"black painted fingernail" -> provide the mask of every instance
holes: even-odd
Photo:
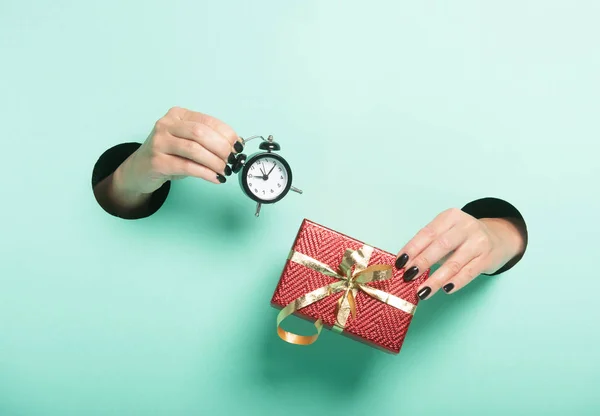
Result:
[[[423,300],[431,293],[431,288],[429,287],[423,287],[417,294],[420,299]]]
[[[400,269],[405,266],[409,259],[409,256],[405,253],[403,253],[396,259],[395,266],[398,269]]]
[[[244,165],[245,161],[247,157],[246,155],[242,153],[237,156],[234,164],[232,164],[232,170],[234,173],[238,173],[242,168]]]
[[[447,293],[451,292],[455,286],[453,283],[449,283],[443,286],[443,290]]]
[[[230,167],[226,165],[224,171],[224,172],[226,176],[230,176],[232,173],[232,171]]]
[[[237,153],[239,153],[243,151],[244,147],[241,142],[237,141],[234,145],[234,148]]]
[[[235,163],[236,159],[236,157],[234,153],[232,151],[228,157],[227,162],[228,164],[232,164]]]
[[[410,268],[404,273],[403,278],[405,282],[409,282],[409,281],[413,280],[418,273],[419,271],[418,267],[414,266],[413,266]]]
[[[226,182],[226,178],[223,175],[217,174],[217,179],[220,183],[224,183]]]

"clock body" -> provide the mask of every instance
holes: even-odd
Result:
[[[247,160],[242,169],[239,175],[240,185],[247,196],[253,200],[262,204],[271,204],[277,202],[287,195],[292,184],[292,172],[290,166],[284,158],[277,154],[269,152],[252,154]]]

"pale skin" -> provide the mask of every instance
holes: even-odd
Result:
[[[486,218],[478,219],[456,208],[444,211],[418,232],[398,253],[398,257],[405,253],[409,258],[403,268],[405,272],[416,266],[418,271],[411,280],[418,278],[424,271],[436,264],[442,264],[418,289],[419,297],[427,300],[441,288],[448,293],[452,294],[464,287],[481,274],[493,274],[510,261],[523,254],[526,244],[524,225],[514,218]]]
[[[166,181],[188,177],[196,177],[215,184],[220,184],[219,175],[223,179],[232,173],[227,165],[228,156],[236,151],[233,145],[241,140],[230,126],[220,120],[209,115],[174,106],[160,119],[156,122],[152,131],[144,143],[110,175],[95,187],[94,193],[100,205],[111,214],[126,218],[134,218],[145,209],[153,192],[160,188]]]
[[[242,151],[241,140],[232,127],[215,117],[183,108],[173,107],[157,122],[145,142],[110,175],[95,186],[94,193],[100,205],[109,213],[125,218],[137,218],[146,209],[152,193],[160,188],[165,182],[190,176],[216,184],[223,183],[232,170],[227,164],[231,155]],[[396,265],[404,270],[405,281],[410,274],[411,280],[418,278],[423,272],[436,264],[442,264],[418,289],[419,298],[428,299],[441,288],[448,293],[455,293],[481,274],[491,274],[524,253],[526,242],[526,236],[522,222],[509,218],[489,218],[477,219],[458,209],[450,209],[441,213],[415,235],[399,252]]]

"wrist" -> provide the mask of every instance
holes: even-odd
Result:
[[[135,152],[127,159],[108,177],[103,182],[99,188],[97,193],[104,194],[101,205],[108,211],[114,215],[125,218],[135,218],[145,211],[152,194],[143,192],[137,184],[134,174],[134,170],[131,165]]]
[[[111,188],[113,194],[123,198],[132,199],[138,199],[144,194],[139,186],[136,186],[136,181],[133,174],[132,164],[132,160],[135,154],[135,152],[119,166],[113,173]]]

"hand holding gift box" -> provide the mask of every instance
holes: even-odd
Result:
[[[338,332],[394,353],[399,352],[418,302],[416,289],[428,276],[427,270],[417,279],[407,284],[402,280],[402,272],[393,268],[396,256],[304,219],[272,300],[272,305],[282,308],[277,318],[277,330],[280,337],[290,343],[308,345],[316,341],[324,325]],[[280,328],[281,322],[293,313],[315,322],[316,334],[309,336],[293,334]]]

